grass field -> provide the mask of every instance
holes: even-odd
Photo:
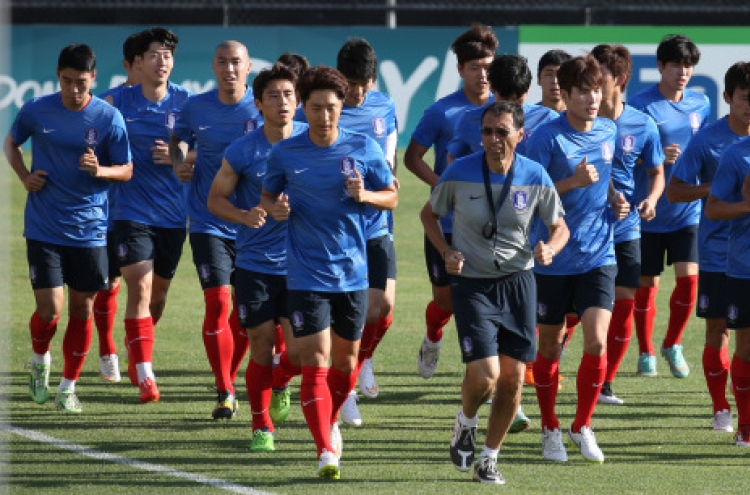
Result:
[[[448,328],[437,374],[427,382],[417,375],[416,354],[423,335],[423,312],[431,294],[422,257],[422,231],[417,215],[429,190],[405,170],[401,174],[400,204],[396,214],[396,235],[399,260],[397,309],[394,324],[374,357],[381,391],[379,399],[359,401],[365,424],[361,428],[343,427],[342,479],[334,484],[316,480],[315,448],[298,406],[295,381],[292,415],[276,432],[276,453],[252,454],[248,451],[251,433],[244,381],[238,382],[238,395],[242,402],[238,417],[228,422],[214,422],[210,414],[214,403],[213,378],[205,356],[201,336],[203,301],[187,244],[165,313],[158,327],[154,366],[163,399],[156,404],[140,405],[137,390],[127,383],[105,384],[99,379],[96,336],[77,389],[85,411],[77,417],[57,413],[52,402],[40,406],[30,401],[24,364],[32,356],[27,325],[34,303],[27,278],[22,226],[23,189],[5,164],[3,178],[11,183],[10,234],[3,242],[2,253],[7,256],[3,325],[7,330],[0,343],[3,393],[0,414],[0,459],[4,464],[0,481],[12,493],[61,492],[65,493],[142,492],[176,493],[250,489],[281,493],[442,493],[496,491],[582,493],[625,492],[679,493],[750,492],[750,452],[734,446],[732,435],[711,430],[711,408],[702,373],[703,322],[693,318],[682,341],[692,374],[682,381],[671,377],[665,362],[659,358],[657,378],[640,378],[635,375],[637,348],[634,340],[613,388],[627,403],[622,406],[598,406],[593,424],[607,461],[601,466],[589,465],[570,448],[568,464],[555,464],[542,459],[536,399],[532,388],[524,388],[524,409],[534,422],[528,432],[510,436],[500,454],[500,469],[508,483],[504,488],[471,484],[469,476],[452,468],[447,451],[454,416],[459,406],[462,369],[452,322]],[[558,415],[565,426],[573,419],[575,399],[574,382],[581,351],[581,334],[577,332],[561,364],[565,387],[559,395]],[[655,342],[663,337],[672,278],[667,275],[660,293]],[[55,390],[60,378],[63,322],[52,344],[53,366],[51,385]],[[89,448],[73,452],[48,437]],[[481,410],[479,438],[483,439],[487,410]],[[124,331],[121,316],[116,327],[116,342],[121,342]],[[206,484],[206,479],[225,481],[227,486]],[[143,469],[161,465],[161,471]],[[105,460],[104,452],[118,457]]]

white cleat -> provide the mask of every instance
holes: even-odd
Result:
[[[551,431],[546,427],[543,427],[542,432],[542,436],[543,458],[557,462],[568,462],[568,457],[564,446],[560,429],[556,428]]]
[[[423,378],[428,379],[432,377],[437,367],[442,340],[440,342],[434,343],[429,340],[427,336],[425,336],[418,355],[418,365],[419,373]]]
[[[713,429],[716,431],[731,432],[735,431],[732,424],[732,415],[730,410],[723,410],[715,413],[713,417]]]
[[[343,404],[340,412],[341,418],[344,423],[356,426],[362,426],[362,418],[357,406],[358,397],[356,391],[352,390]]]
[[[369,398],[376,398],[379,394],[379,388],[374,376],[372,359],[366,359],[363,363],[358,376],[359,386],[360,393]]]
[[[119,367],[118,354],[109,354],[111,355],[100,356],[100,376],[103,381],[112,383],[121,382],[121,376]]]

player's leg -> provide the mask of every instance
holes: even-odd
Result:
[[[634,314],[635,327],[639,345],[639,355],[637,373],[642,376],[653,377],[657,375],[655,353],[653,343],[653,329],[657,311],[656,298],[659,289],[660,275],[664,267],[665,248],[662,244],[662,234],[643,232],[640,243],[641,247],[641,275],[635,297]]]
[[[450,279],[445,269],[445,263],[441,254],[437,251],[429,240],[425,237],[424,243],[425,259],[432,287],[432,294],[433,298],[425,309],[426,333],[418,355],[418,367],[420,375],[424,378],[430,378],[434,373],[437,366],[443,334],[443,328],[448,322],[453,314],[453,309],[450,291]],[[450,245],[451,239],[451,234],[443,234]]]
[[[97,292],[94,303],[94,320],[98,336],[99,346],[100,377],[106,382],[119,382],[121,378],[117,350],[114,338],[114,328],[117,310],[117,298],[121,285],[121,274],[117,257],[117,245],[113,229],[107,232],[107,247],[109,282],[107,288]]]
[[[735,331],[735,350],[730,369],[738,418],[738,426],[735,441],[736,445],[742,447],[750,447],[750,306],[748,302],[748,294],[750,294],[750,279],[740,279],[727,276],[726,282],[727,294],[727,326]]]

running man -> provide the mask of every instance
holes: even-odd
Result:
[[[554,49],[543,54],[538,63],[537,72],[537,82],[542,91],[542,98],[538,104],[551,109],[559,113],[565,110],[565,105],[561,95],[560,88],[557,78],[557,73],[561,64],[571,59],[571,55],[562,50]]]

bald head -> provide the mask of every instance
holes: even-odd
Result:
[[[227,40],[220,43],[216,48],[214,54],[216,57],[216,54],[222,51],[229,50],[235,51],[238,53],[243,53],[245,57],[249,57],[249,53],[245,45],[237,41],[233,40]]]
[[[244,95],[246,91],[246,81],[249,75],[252,65],[245,45],[236,41],[227,40],[221,43],[216,47],[212,64],[212,68],[217,81],[220,100],[226,104],[233,104],[238,102]]]

